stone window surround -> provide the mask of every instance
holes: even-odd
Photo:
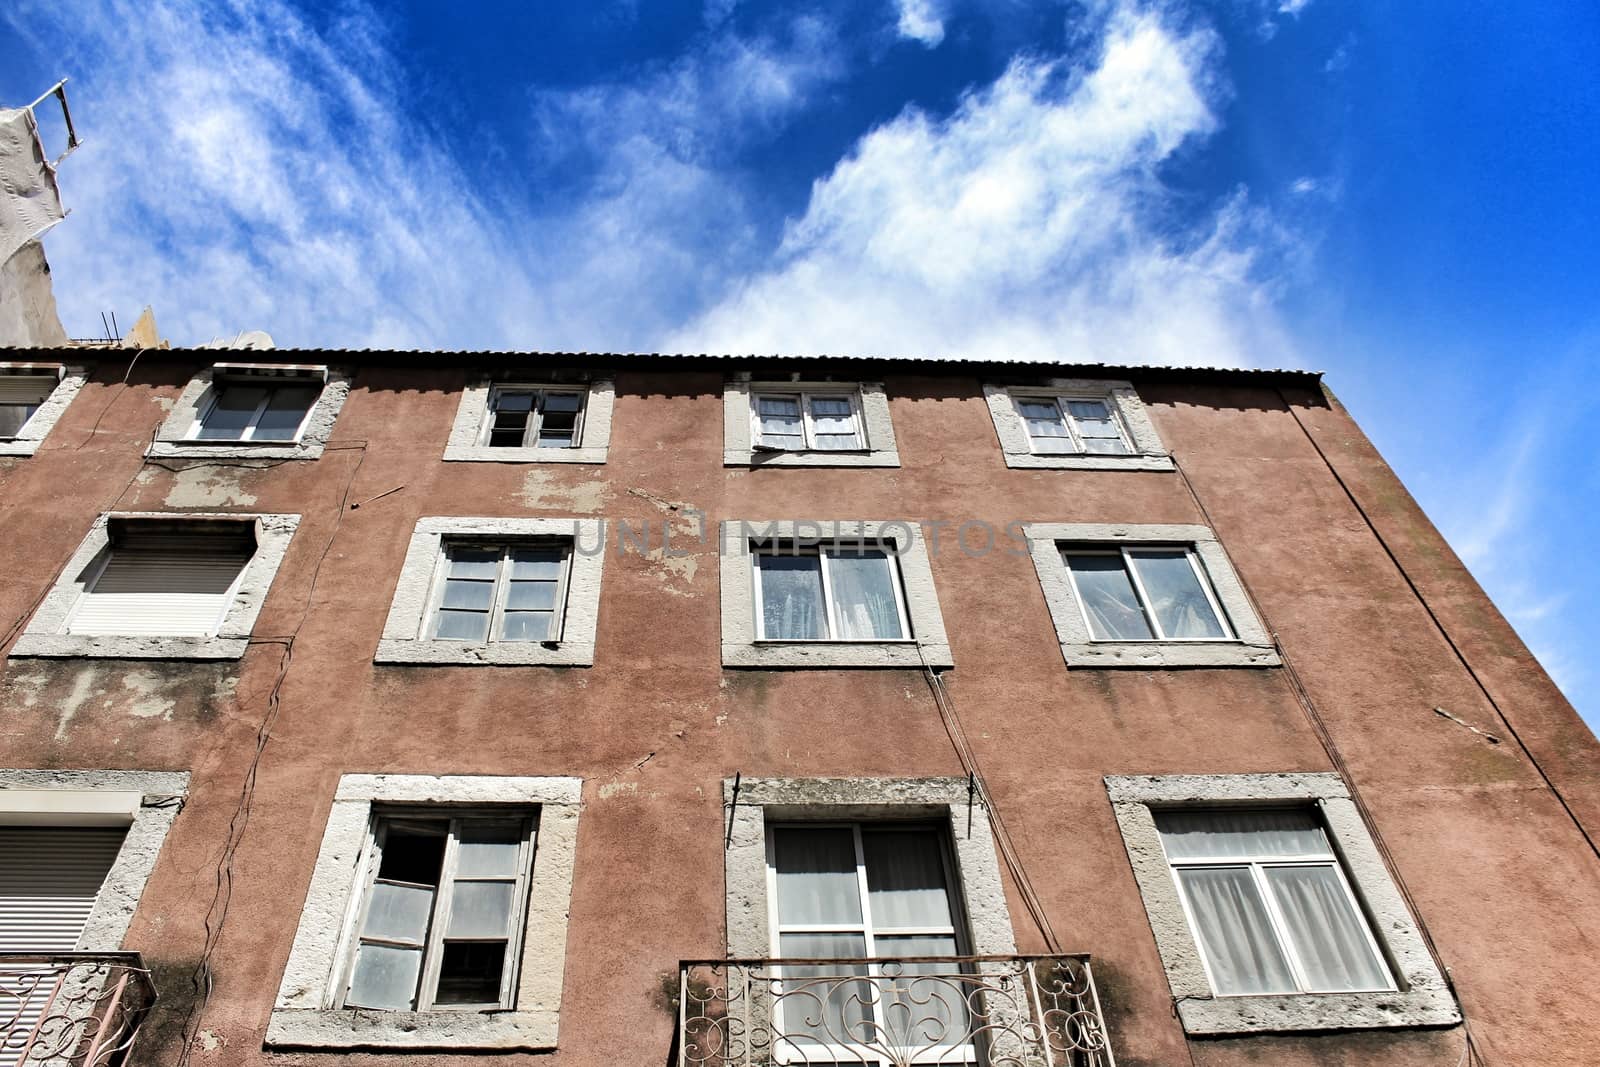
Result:
[[[105,952],[120,950],[135,911],[167,835],[187,795],[190,773],[175,771],[0,769],[0,821],[11,825],[94,826],[127,825],[128,832],[100,889],[75,950]]]
[[[730,842],[725,851],[727,954],[732,958],[771,958],[774,953],[769,915],[766,834],[767,821],[853,821],[930,819],[949,824],[950,842],[972,955],[1010,955],[1017,951],[987,811],[981,803],[970,803],[969,784],[966,778],[742,778],[735,801],[732,778],[723,780],[724,812],[732,805]]]
[[[479,374],[470,379],[463,390],[443,456],[444,461],[602,464],[606,462],[611,434],[615,392],[614,378],[604,376],[572,375],[529,378],[512,373],[501,375]],[[491,447],[482,443],[485,424],[490,416],[488,405],[491,391],[496,385],[523,388],[573,390],[586,385],[587,390],[581,422],[580,444],[573,448]]]
[[[211,399],[216,371],[215,366],[202,369],[188,382],[161,426],[147,453],[149,458],[262,459],[318,459],[322,454],[350,390],[351,374],[344,369],[320,366],[314,369],[326,373],[321,394],[308,413],[295,442],[258,443],[233,441],[209,442],[193,440],[188,436]],[[279,384],[294,384],[295,377],[271,375],[263,380]]]
[[[242,658],[264,601],[301,518],[296,514],[219,513],[211,512],[136,512],[101,514],[62,571],[10,653],[12,657],[78,657],[185,660],[226,660]],[[75,635],[64,632],[72,610],[86,588],[95,563],[109,546],[108,523],[111,518],[172,521],[185,520],[254,520],[257,547],[241,574],[234,597],[215,635],[205,637],[134,635]]]
[[[538,1051],[556,1048],[582,781],[573,777],[532,777],[347,774],[340,778],[301,916],[268,1027],[265,1044],[271,1048]],[[539,809],[515,1010],[488,1012],[439,1010],[400,1012],[333,1008],[346,965],[366,876],[361,860],[367,853],[375,804],[510,805]]]
[[[1174,463],[1162,443],[1144,405],[1130,381],[1087,379],[1050,379],[1026,385],[987,383],[982,387],[1007,467],[1038,469],[1173,471]],[[1065,395],[1102,396],[1111,403],[1135,451],[1132,455],[1069,454],[1035,454],[1027,429],[1012,400],[1017,397],[1054,398]]]
[[[1343,780],[1334,772],[1209,775],[1109,776],[1104,780],[1183,1026],[1189,1034],[1221,1034],[1453,1025],[1462,1019],[1453,998],[1382,859]],[[1151,810],[1192,806],[1254,806],[1296,803],[1317,807],[1336,852],[1401,989],[1397,991],[1218,997],[1213,993],[1182,906]]]
[[[1219,540],[1207,526],[1186,524],[1090,524],[1032,523],[1023,527],[1066,664],[1073,667],[1271,667],[1281,663],[1271,638],[1260,621]],[[1061,542],[1101,543],[1109,546],[1151,544],[1191,546],[1198,558],[1236,636],[1235,640],[1201,641],[1093,641],[1066,565],[1057,546]]]
[[[720,592],[722,632],[722,662],[725,667],[785,668],[792,667],[883,667],[921,669],[926,666],[952,667],[953,661],[922,532],[918,524],[900,520],[851,521],[817,520],[773,521],[727,520],[721,526]],[[758,641],[754,608],[754,570],[750,548],[751,539],[842,541],[882,539],[894,540],[907,614],[915,639],[899,641]]]
[[[900,463],[887,396],[882,382],[851,381],[752,380],[746,371],[729,379],[724,383],[724,466],[746,467],[899,467]],[[849,395],[857,400],[867,449],[858,451],[821,451],[817,450],[757,452],[753,449],[754,434],[752,397],[755,392],[830,392]]]
[[[0,374],[44,370],[57,373],[57,384],[14,438],[0,439],[0,456],[28,457],[36,453],[41,444],[87,381],[88,371],[87,366],[75,364],[47,364],[20,362],[0,362]]]
[[[380,664],[534,666],[593,666],[605,545],[604,520],[592,518],[513,518],[425,517],[418,520],[412,536],[374,661]],[[444,541],[448,538],[559,538],[572,540],[561,640],[552,647],[537,641],[504,641],[472,642],[421,637],[426,631]]]

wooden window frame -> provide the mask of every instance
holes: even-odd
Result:
[[[368,829],[362,863],[362,897],[347,938],[335,1007],[367,1011],[444,1011],[469,1013],[514,1010],[527,917],[530,879],[537,842],[537,809],[431,807],[374,807]],[[367,937],[362,933],[371,904],[385,837],[392,824],[445,822],[446,845],[424,943],[414,1006],[407,1009],[386,1009],[347,1004],[356,958],[363,943],[402,944],[388,939]],[[518,864],[500,985],[501,995],[496,1002],[439,1004],[434,1002],[450,917],[462,821],[520,822]],[[504,877],[463,880],[476,881],[507,881]],[[496,941],[501,939],[450,939],[454,941]]]
[[[832,587],[828,550],[839,551],[843,548],[868,548],[863,537],[859,546],[840,541],[811,540],[752,543],[750,553],[757,644],[789,644],[812,643],[845,644],[916,644],[916,639],[906,601],[905,587],[898,552],[892,544],[886,546],[880,541],[878,549],[883,551],[889,564],[902,637],[846,638],[835,635],[838,628],[834,617],[836,608]],[[765,557],[796,557],[818,555],[827,635],[816,638],[766,637],[760,558]]]
[[[587,387],[567,388],[506,383],[493,383],[490,387],[485,414],[477,442],[480,447],[526,448],[530,449],[545,448],[555,451],[581,448],[589,400]],[[528,423],[524,428],[523,439],[519,446],[490,446],[495,425],[500,397],[508,394],[530,394],[535,398],[530,408]],[[544,420],[546,398],[552,394],[577,396],[579,402],[570,445],[556,447],[539,445],[539,437]]]

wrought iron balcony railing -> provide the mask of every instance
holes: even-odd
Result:
[[[759,959],[688,961],[681,965],[677,1067],[767,1067],[781,1064],[895,1067],[966,1065],[973,1067],[1115,1067],[1088,955],[830,959]]]
[[[154,984],[138,953],[73,953],[0,953],[0,1067],[111,1067],[128,1062],[127,1056],[145,1016],[158,997]]]

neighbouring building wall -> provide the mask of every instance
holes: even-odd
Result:
[[[45,348],[65,346],[69,340],[59,318],[53,292],[50,268],[40,241],[31,241],[22,245],[0,268],[0,346],[24,348],[33,347]]]
[[[0,621],[6,650],[104,511],[300,516],[240,658],[227,661],[8,658],[0,675],[0,760],[6,767],[187,772],[187,790],[123,942],[152,965],[163,999],[139,1040],[139,1063],[172,1067],[192,1027],[191,1067],[459,1067],[483,1063],[577,1067],[672,1063],[680,962],[728,953],[729,909],[759,865],[748,810],[731,823],[727,796],[736,775],[780,815],[810,803],[862,818],[908,796],[957,833],[989,834],[999,815],[1061,947],[1092,954],[1119,1067],[1458,1067],[1467,1032],[1447,1011],[1459,1002],[1489,1063],[1585,1067],[1599,1061],[1600,864],[1583,830],[1600,827],[1600,747],[1353,422],[1312,376],[1122,370],[1175,469],[1043,469],[1007,464],[979,368],[923,364],[618,359],[601,365],[615,392],[603,463],[456,462],[445,457],[464,389],[509,360],[543,381],[558,357],[272,351],[248,359],[347,367],[349,392],[317,459],[145,458],[145,450],[193,378],[226,352],[108,353],[51,433],[73,445],[0,461]],[[318,871],[349,869],[339,834],[354,775],[561,780],[562,858],[572,870],[564,961],[528,981],[560,990],[555,1051],[535,1055],[264,1049],[307,902],[331,914]],[[1364,1001],[1363,1016],[1426,1024],[1188,1036],[1153,924],[1134,867],[1152,858],[1123,835],[1131,797],[1163,794],[1118,783],[1223,774],[1246,784],[1303,778],[1333,800],[1365,879],[1398,876],[1382,914],[1413,913],[1406,965],[1432,966],[1417,938],[1430,937],[1451,983],[1427,985],[1432,1011],[1407,1015]],[[921,665],[725,666],[719,526],[727,521],[916,522],[952,666],[941,677],[995,802],[989,818],[962,818],[963,767]],[[378,660],[419,535],[464,518],[606,521],[608,545],[582,666]],[[1209,528],[1282,662],[1098,665],[1069,663],[1027,542],[1004,540],[1008,525]],[[865,376],[881,384],[899,466],[761,468],[759,455],[727,457],[724,399],[736,369],[757,383]],[[1019,952],[1046,950],[1017,881],[980,836],[982,887],[968,902],[1002,896]],[[986,551],[959,551],[960,524],[976,520],[997,535]],[[621,523],[649,538],[617,550]]]

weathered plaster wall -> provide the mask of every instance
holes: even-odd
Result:
[[[218,869],[285,650],[260,638],[299,633],[253,790],[193,1064],[393,1064],[382,1054],[263,1053],[262,1042],[341,775],[362,773],[572,776],[584,779],[557,1051],[537,1061],[567,1067],[667,1061],[677,960],[720,955],[725,943],[724,778],[962,776],[920,669],[770,671],[722,667],[717,549],[692,540],[698,509],[709,526],[738,517],[949,520],[929,560],[953,655],[948,688],[1053,925],[1068,949],[1092,952],[1121,1065],[1456,1065],[1463,1051],[1460,1028],[1185,1040],[1103,782],[1104,775],[1329,771],[1332,765],[1280,668],[1069,669],[1025,545],[973,557],[951,550],[959,522],[1209,524],[1293,661],[1344,755],[1493,1062],[1581,1065],[1600,1061],[1599,980],[1585,962],[1600,944],[1600,865],[1516,744],[1493,744],[1432,712],[1438,705],[1501,737],[1510,734],[1444,641],[1275,391],[1135,381],[1155,426],[1202,496],[1202,512],[1174,472],[1007,469],[977,378],[887,377],[900,468],[746,470],[723,467],[721,376],[701,371],[617,372],[612,442],[604,465],[445,464],[442,456],[469,368],[359,370],[321,459],[254,470],[233,462],[180,472],[142,463],[140,453],[195,368],[165,359],[100,369],[55,430],[64,447],[0,465],[0,622],[24,617],[100,512],[183,508],[303,516],[255,628],[258,639],[235,664],[13,661],[0,679],[0,748],[14,767],[121,767],[192,772],[188,805],[174,823],[125,943],[147,954],[168,997],[140,1044],[149,1063],[173,1063]],[[373,660],[416,522],[424,516],[570,517],[576,513],[652,529],[649,547],[605,560],[593,668],[375,665]],[[1600,818],[1595,744],[1343,413],[1302,395],[1295,408],[1378,520],[1507,713],[1583,817]],[[1044,947],[1008,879],[1015,938],[1022,952]],[[408,1064],[481,1063],[462,1055],[407,1055]]]

